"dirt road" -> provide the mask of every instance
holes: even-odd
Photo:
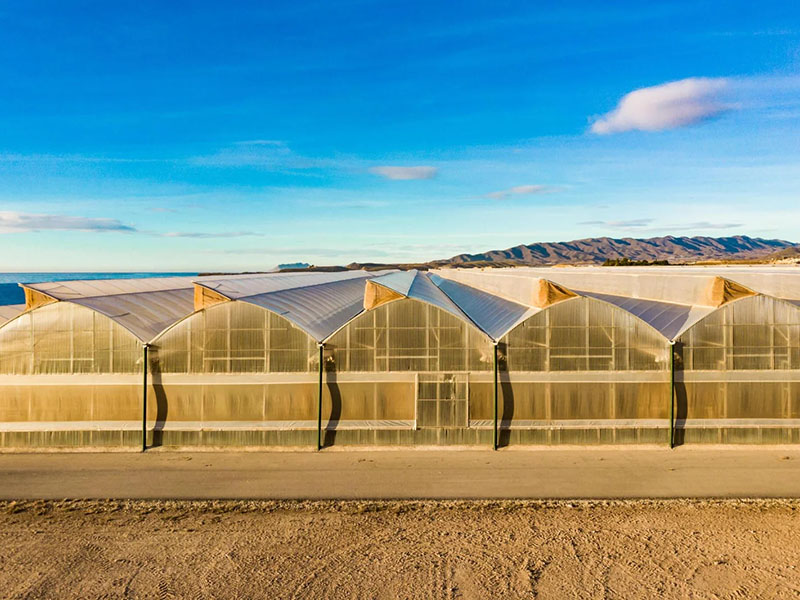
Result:
[[[183,452],[116,453],[0,454],[0,499],[124,498],[129,499],[372,499],[599,498],[800,497],[800,447],[720,447],[716,448],[683,448],[672,451],[662,448],[570,448],[493,452],[489,450],[396,450],[336,452]]]
[[[481,599],[560,598],[797,598],[800,594],[800,503],[793,501],[673,501],[597,502],[199,502],[132,502],[0,503],[0,596],[6,598],[289,598],[329,599],[372,598]]]

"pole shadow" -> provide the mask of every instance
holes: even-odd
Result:
[[[340,389],[337,382],[337,375],[335,365],[333,361],[325,361],[325,372],[326,378],[325,383],[329,393],[331,401],[331,407],[328,424],[325,427],[325,432],[324,439],[322,443],[323,448],[334,445],[337,433],[336,428],[341,417],[342,409],[342,399]]]
[[[500,417],[498,437],[498,447],[506,447],[510,445],[511,435],[511,425],[513,420],[515,409],[514,395],[513,388],[510,381],[506,357],[507,353],[507,345],[503,342],[499,342],[497,349],[499,355],[498,360],[498,368],[499,390],[501,397],[497,401],[501,401],[500,406],[501,413]]]
[[[152,447],[158,447],[163,445],[163,431],[168,415],[168,399],[162,381],[159,361],[157,359],[157,352],[151,351],[151,356],[155,354],[155,360],[150,359],[150,378],[152,387],[156,400],[156,418],[153,429],[152,440]]]
[[[674,434],[673,443],[676,447],[685,443],[685,426],[688,410],[688,402],[686,386],[684,380],[684,343],[677,342],[673,345],[675,374],[674,391],[675,413]]]

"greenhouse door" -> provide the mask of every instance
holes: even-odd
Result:
[[[467,392],[468,388],[467,373],[418,373],[416,421],[418,428],[466,428],[468,424],[468,401]]]

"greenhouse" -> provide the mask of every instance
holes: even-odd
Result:
[[[567,267],[543,268],[307,272],[23,284],[26,304],[0,307],[0,447],[291,447],[444,445],[494,447],[570,444],[800,443],[800,270],[780,267]]]
[[[197,283],[198,310],[164,332],[151,343],[151,383],[156,402],[152,414],[153,445],[318,445],[321,408],[330,416],[330,400],[326,389],[319,386],[321,342],[363,311],[365,281],[375,275],[360,271],[347,272],[271,275],[233,279],[207,279]]]
[[[668,355],[668,414],[654,385],[649,386],[653,396],[636,389],[634,406],[640,420],[651,397],[650,418],[666,419],[671,443],[800,443],[800,292],[800,272],[795,268],[696,267],[620,268],[586,267],[582,268],[530,268],[445,271],[448,276],[514,299],[530,293],[531,284],[542,278],[584,296],[615,305],[652,326],[672,348],[673,356]],[[651,435],[642,435],[641,423],[636,437],[642,441]],[[631,338],[638,344],[645,338],[638,333]],[[614,388],[619,388],[620,376],[614,373]]]

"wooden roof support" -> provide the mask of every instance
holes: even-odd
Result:
[[[715,276],[711,282],[707,289],[705,301],[709,306],[718,307],[740,298],[757,295],[757,292],[735,282],[720,276]]]
[[[231,299],[211,289],[201,285],[195,284],[194,287],[194,310],[197,311],[225,302],[231,301]]]
[[[364,305],[364,310],[370,310],[382,305],[406,297],[395,291],[374,282],[368,279],[365,286]]]

